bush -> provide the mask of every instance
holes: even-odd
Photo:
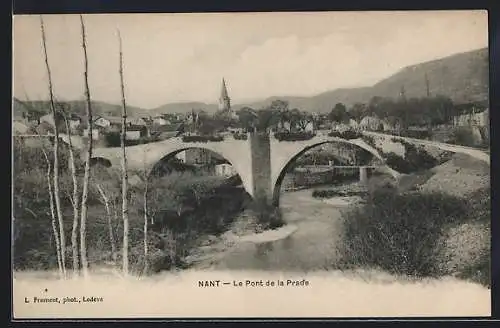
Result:
[[[387,165],[398,172],[408,174],[412,172],[414,168],[411,164],[411,163],[406,160],[402,157],[393,152],[389,152],[386,156],[385,160]]]
[[[391,152],[385,155],[386,163],[388,166],[401,173],[407,174],[420,171],[429,169],[438,165],[439,161],[431,155],[423,148],[418,148],[411,144],[401,140],[398,141],[403,144],[405,148],[405,158],[398,155],[393,152]]]
[[[282,141],[298,141],[309,140],[315,137],[315,133],[307,131],[308,132],[278,132],[274,134],[274,136],[277,140]]]
[[[182,141],[185,142],[200,142],[204,143],[209,142],[220,142],[224,140],[225,139],[221,136],[216,136],[210,135],[206,136],[196,135],[192,135],[190,136],[182,136]]]
[[[375,191],[367,197],[367,204],[344,213],[343,232],[343,243],[340,247],[341,263],[346,267],[359,266],[379,267],[391,273],[418,276],[435,276],[442,273],[437,259],[444,246],[443,239],[445,228],[453,224],[457,224],[466,220],[468,211],[467,207],[462,199],[444,194],[428,194],[408,193],[400,194],[392,189],[384,189]]]
[[[247,140],[248,137],[246,133],[238,133],[238,132],[233,134],[234,139],[239,140]]]
[[[347,130],[342,132],[338,131],[330,131],[332,132],[328,133],[328,136],[332,137],[336,137],[348,140],[353,139],[357,139],[362,137],[362,134],[356,131],[351,130]]]
[[[431,137],[431,132],[427,130],[403,130],[398,134],[402,137],[405,137],[417,139],[430,139]]]
[[[270,229],[275,229],[280,227],[284,225],[284,221],[280,209],[277,207],[269,204],[265,201],[258,199],[250,203],[249,209],[257,219],[257,223],[260,225],[263,230]]]
[[[313,198],[325,198],[340,197],[344,197],[359,196],[366,195],[366,192],[360,191],[349,191],[337,190],[331,189],[333,190],[314,190],[312,194]]]

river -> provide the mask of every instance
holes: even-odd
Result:
[[[320,270],[330,267],[336,260],[335,244],[339,239],[339,227],[341,219],[341,208],[312,197],[312,189],[281,193],[280,206],[286,224],[296,228],[292,233],[283,239],[275,241],[258,243],[250,241],[246,242],[237,242],[212,264],[213,269],[228,270],[241,270],[300,271],[304,272]]]

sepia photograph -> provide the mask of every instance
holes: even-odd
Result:
[[[12,184],[12,289],[13,319],[310,318],[487,317],[491,315],[490,147],[488,14],[486,10],[440,11],[375,11],[228,13],[73,14],[13,15]]]

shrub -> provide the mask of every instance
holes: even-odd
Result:
[[[346,139],[346,140],[355,139],[362,137],[362,134],[356,131],[350,130],[339,132],[341,131],[330,131],[332,132],[328,133],[328,136],[332,137],[336,137]]]
[[[403,130],[398,134],[402,137],[405,137],[417,139],[427,139],[431,138],[431,132],[427,130]]]
[[[280,227],[284,225],[284,221],[280,210],[278,207],[268,204],[266,201],[257,199],[250,203],[249,208],[250,210],[257,219],[257,223],[261,226],[263,230],[270,229],[275,229]]]
[[[313,198],[322,198],[343,197],[348,197],[355,196],[366,195],[366,192],[362,191],[358,191],[338,190],[330,189],[332,190],[314,190],[312,194]]]
[[[315,133],[307,131],[308,132],[276,132],[274,135],[275,138],[280,141],[298,141],[309,140],[315,137]]]
[[[405,274],[415,276],[435,276],[441,273],[437,258],[443,247],[442,243],[445,227],[462,222],[467,219],[467,208],[462,199],[444,194],[429,194],[407,193],[400,194],[392,189],[376,190],[368,196],[366,204],[360,207],[351,209],[343,214],[344,220],[342,230],[344,240],[340,248],[341,264],[348,267],[357,266],[377,267],[396,274]]]
[[[342,137],[341,134],[342,136],[341,132],[337,131],[332,131],[328,133],[328,136],[331,137],[336,137],[340,138]]]
[[[393,152],[389,152],[386,156],[385,160],[387,165],[398,172],[408,174],[412,172],[414,168],[411,164],[411,163],[406,160],[402,157]]]
[[[246,133],[240,133],[238,132],[233,134],[234,139],[239,140],[247,140],[248,137]]]
[[[224,140],[225,139],[221,136],[215,136],[211,135],[205,136],[196,135],[192,135],[190,136],[182,136],[182,141],[185,142],[204,142],[202,143],[211,142],[220,142]]]

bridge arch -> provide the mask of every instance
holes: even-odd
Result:
[[[230,164],[233,168],[236,173],[240,178],[243,186],[245,190],[248,194],[252,195],[251,182],[251,176],[245,175],[245,171],[242,172],[241,168],[242,166],[238,161],[238,159],[234,159],[234,156],[228,156],[223,152],[214,150],[212,147],[204,147],[203,144],[191,144],[162,154],[164,155],[151,165],[150,164],[149,169],[147,172],[148,177],[154,174],[160,167],[161,163],[164,163],[173,158],[178,154],[184,151],[192,149],[200,149],[209,151],[216,154]]]
[[[375,158],[381,162],[380,166],[386,171],[395,179],[399,178],[400,173],[394,170],[385,164],[385,161],[381,154],[374,148],[367,144],[362,139],[355,139],[349,140],[338,138],[314,138],[305,143],[304,142],[296,143],[295,149],[286,151],[287,155],[283,156],[275,156],[275,163],[271,164],[276,168],[273,167],[272,180],[271,189],[272,187],[272,202],[274,206],[279,206],[280,191],[283,180],[288,170],[296,160],[309,150],[325,144],[348,144],[368,152]]]
[[[208,150],[218,154],[230,163],[238,174],[246,191],[252,196],[253,183],[251,165],[249,165],[251,158],[249,143],[247,140],[243,140],[227,139],[221,142],[208,142],[204,143],[184,142],[178,137],[157,142],[146,144],[131,146],[125,148],[127,159],[127,166],[129,170],[147,172],[148,176],[157,163],[184,150],[194,148],[199,148]],[[113,148],[96,148],[92,157],[103,157],[109,159],[114,166],[119,166],[121,159],[121,150],[118,146]]]

